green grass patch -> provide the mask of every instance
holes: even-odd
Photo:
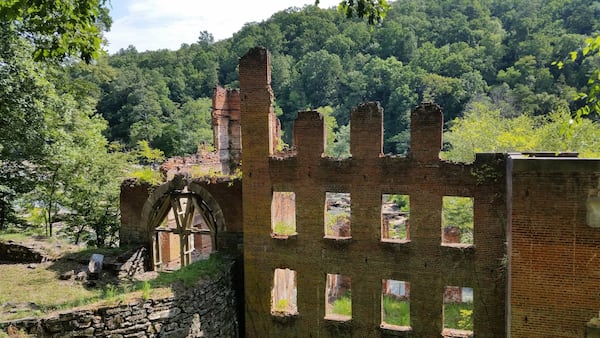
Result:
[[[466,330],[473,330],[473,303],[450,303],[448,304],[444,304],[444,328],[448,328]]]
[[[165,287],[170,286],[177,282],[181,282],[185,287],[189,287],[193,285],[203,277],[213,276],[224,269],[225,265],[225,260],[223,256],[219,254],[212,254],[208,260],[203,260],[197,261],[174,272],[161,272],[156,279],[149,281],[152,288]],[[138,288],[139,289],[143,288],[142,287],[141,283]]]
[[[145,167],[132,171],[129,175],[130,177],[135,178],[142,183],[147,183],[151,185],[160,185],[163,181],[163,176],[159,171],[153,170],[149,167]]]
[[[296,228],[294,224],[289,224],[282,222],[277,222],[273,227],[273,233],[277,235],[286,235],[288,236],[296,234]]]
[[[352,316],[351,296],[348,294],[344,294],[343,296],[337,299],[333,302],[332,310],[332,314],[348,316]]]
[[[279,299],[275,305],[275,311],[280,312],[284,312],[288,311],[289,303],[290,303],[288,299]]]
[[[1,231],[0,232],[0,241],[7,241],[11,240],[17,242],[21,242],[30,241],[32,236],[44,236],[44,229],[41,227],[30,227],[22,228],[10,227],[6,229]]]
[[[385,295],[383,297],[383,306],[382,321],[387,324],[401,326],[410,326],[410,303],[406,301],[399,300],[391,296]]]

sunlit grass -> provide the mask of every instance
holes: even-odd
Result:
[[[383,306],[382,321],[387,324],[401,326],[410,326],[410,303],[406,301],[399,300],[387,295],[383,296]]]
[[[52,311],[73,308],[86,305],[110,306],[133,299],[146,299],[159,297],[173,296],[171,286],[178,282],[185,287],[189,287],[204,277],[213,276],[226,267],[225,259],[220,255],[214,253],[208,260],[198,261],[177,271],[168,273],[160,273],[156,279],[132,284],[122,283],[118,286],[111,284],[95,288],[85,288],[81,282],[72,280],[61,280],[57,277],[64,271],[74,270],[80,267],[79,258],[89,258],[92,253],[117,254],[125,249],[88,249],[70,255],[68,260],[38,264],[33,269],[26,264],[6,264],[0,265],[0,321],[4,321],[33,316],[42,316]],[[17,306],[11,313],[11,307],[6,302]]]

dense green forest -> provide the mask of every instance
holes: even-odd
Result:
[[[100,85],[103,93],[97,109],[109,123],[108,138],[131,146],[143,138],[169,155],[193,152],[200,140],[209,141],[207,99],[215,85],[234,87],[238,86],[237,61],[250,48],[260,44],[272,52],[273,87],[282,122],[288,135],[297,111],[329,106],[335,119],[338,134],[348,122],[350,108],[365,100],[380,101],[385,111],[385,152],[404,154],[407,149],[408,114],[413,107],[422,101],[433,101],[442,106],[447,123],[462,115],[476,103],[500,110],[502,117],[510,118],[522,115],[538,116],[579,107],[571,98],[577,92],[585,89],[590,71],[599,66],[598,57],[568,64],[560,71],[552,62],[563,59],[583,45],[584,39],[600,30],[600,2],[585,0],[454,0],[438,1],[404,0],[393,2],[386,17],[379,25],[371,26],[359,19],[349,20],[335,10],[326,10],[315,7],[293,8],[275,14],[264,22],[247,24],[230,39],[214,42],[209,32],[201,32],[197,43],[182,46],[178,51],[164,50],[138,53],[133,46],[109,57],[107,62],[116,72],[116,78]],[[192,121],[199,128],[189,129]]]
[[[162,160],[166,156],[194,154],[200,145],[212,142],[210,97],[215,86],[238,87],[237,60],[254,46],[261,45],[270,49],[276,109],[284,129],[284,141],[288,143],[297,110],[317,109],[325,116],[328,126],[328,154],[337,158],[348,155],[350,109],[363,101],[379,101],[384,109],[385,153],[406,154],[409,148],[409,112],[420,102],[435,102],[443,108],[446,126],[444,159],[472,162],[474,152],[521,150],[577,151],[586,156],[600,156],[600,130],[597,113],[591,113],[577,123],[569,124],[576,110],[584,106],[585,100],[573,101],[575,94],[599,92],[589,78],[600,70],[599,46],[585,47],[586,39],[600,34],[600,0],[399,0],[391,3],[384,20],[371,25],[362,18],[349,18],[336,10],[309,6],[280,11],[264,22],[247,24],[230,38],[216,42],[208,31],[199,32],[198,41],[175,50],[138,52],[133,45],[112,55],[96,52],[103,31],[111,26],[105,0],[87,1],[88,7],[66,12],[45,10],[43,6],[70,2],[66,0],[43,1],[0,3],[0,209],[0,230],[11,225],[42,224],[50,235],[54,221],[64,220],[66,233],[76,242],[86,241],[99,246],[115,244],[118,225],[118,197],[120,181],[144,165]],[[83,31],[88,38],[74,38],[69,29]],[[60,25],[75,16],[85,13],[64,28]]]

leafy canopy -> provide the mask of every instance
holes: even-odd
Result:
[[[373,25],[374,24],[381,21],[385,17],[390,6],[387,2],[387,0],[342,0],[338,6],[338,10],[343,13],[348,19],[356,16],[360,18],[366,17],[369,24]],[[315,0],[315,5],[319,4],[320,0]]]
[[[102,41],[102,31],[109,29],[111,22],[105,0],[5,0],[0,3],[0,24],[4,26],[12,26],[23,36],[27,37],[35,47],[34,56],[36,60],[49,59],[61,60],[72,55],[77,55],[83,60],[88,62],[97,57]]]

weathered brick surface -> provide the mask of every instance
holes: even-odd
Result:
[[[418,108],[413,115],[413,152],[406,158],[382,156],[382,113],[379,106],[373,103],[362,105],[352,112],[351,159],[337,161],[321,157],[324,142],[322,121],[315,112],[300,113],[294,133],[298,155],[280,159],[272,158],[271,117],[272,112],[268,52],[256,47],[240,60],[240,74],[242,109],[243,149],[244,257],[245,261],[246,333],[248,337],[334,337],[345,336],[362,337],[385,336],[388,332],[380,328],[382,279],[408,280],[411,286],[411,337],[436,337],[442,332],[443,291],[445,286],[465,286],[474,288],[474,332],[481,337],[505,337],[505,278],[500,265],[504,254],[506,212],[505,199],[505,161],[503,155],[480,155],[473,165],[452,164],[440,160],[442,113],[436,105],[425,105]],[[464,249],[441,245],[441,218],[442,198],[446,195],[474,197],[475,246]],[[385,193],[409,194],[411,206],[411,241],[406,244],[381,242],[381,196]],[[326,192],[347,192],[351,193],[352,239],[344,242],[324,238],[324,209]],[[297,272],[298,316],[284,320],[270,316],[270,298],[275,268],[290,268]],[[352,321],[343,324],[325,319],[325,286],[327,273],[349,275],[352,285]],[[272,191],[294,191],[296,196],[297,237],[286,239],[271,239],[271,207]],[[424,147],[415,146],[415,140],[426,143]]]
[[[213,92],[213,105],[212,118],[214,146],[223,164],[223,173],[229,173],[230,167],[238,167],[241,159],[241,138],[240,115],[240,98],[238,90],[227,89],[220,87],[216,87]]]
[[[147,200],[151,190],[149,185],[141,183],[134,179],[130,179],[125,181],[121,184],[120,203],[120,213],[121,225],[119,237],[121,245],[134,244],[141,244],[147,242],[147,230],[141,222],[141,214],[143,207]]]
[[[516,158],[511,160],[512,174],[509,185],[512,189],[512,222],[510,230],[512,239],[509,243],[510,257],[510,332],[512,337],[584,337],[585,322],[598,315],[600,306],[600,229],[586,226],[586,202],[589,197],[600,196],[600,160],[549,158]]]
[[[208,204],[217,223],[217,250],[221,250],[233,252],[238,251],[242,241],[242,207],[241,182],[237,179],[217,179],[213,181],[205,178],[193,179],[185,179],[179,178],[157,186],[150,186],[134,181],[127,181],[122,184],[121,191],[121,223],[120,238],[121,244],[140,244],[151,247],[154,228],[166,215],[167,208],[163,210],[163,216],[159,211],[165,200],[173,191],[181,189],[187,184],[189,190],[195,193]]]

